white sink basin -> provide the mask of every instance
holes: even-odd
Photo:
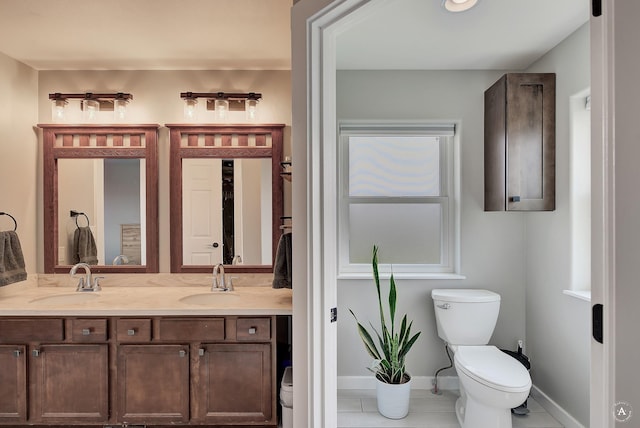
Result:
[[[232,292],[225,292],[220,291],[216,292],[202,293],[190,295],[179,299],[182,303],[193,305],[197,305],[206,306],[223,301],[231,299],[236,299],[240,297],[238,295]]]
[[[92,292],[79,292],[73,293],[47,296],[36,298],[31,300],[30,303],[35,304],[77,304],[95,300],[99,298],[99,295]]]

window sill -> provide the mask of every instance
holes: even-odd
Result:
[[[453,273],[420,273],[410,272],[404,273],[394,272],[394,280],[414,280],[412,279],[420,280],[465,280],[467,276]],[[365,273],[349,272],[347,273],[342,273],[338,275],[338,279],[350,280],[361,279],[372,280],[372,272]],[[389,273],[379,272],[380,279],[389,279],[390,275]]]
[[[591,291],[581,290],[563,290],[563,294],[582,300],[589,302],[591,301]]]

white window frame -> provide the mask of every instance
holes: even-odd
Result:
[[[372,202],[385,204],[408,203],[421,203],[442,204],[441,228],[441,264],[385,264],[384,260],[380,260],[379,268],[381,277],[387,277],[393,272],[395,278],[416,279],[464,279],[460,272],[460,195],[459,124],[455,122],[444,123],[366,122],[343,121],[338,126],[338,138],[339,144],[338,153],[338,278],[343,279],[371,278],[371,263],[352,263],[349,259],[349,208],[352,203]],[[441,136],[440,161],[440,175],[441,195],[437,197],[403,198],[394,197],[350,198],[348,189],[349,169],[348,149],[349,137],[356,137],[368,136],[376,137],[385,136]],[[394,249],[385,248],[386,253]]]

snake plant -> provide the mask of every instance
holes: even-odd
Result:
[[[388,301],[389,322],[384,311],[378,268],[378,246],[373,246],[372,262],[374,281],[376,287],[379,307],[380,330],[376,329],[370,322],[371,334],[358,320],[353,310],[349,309],[356,321],[359,334],[369,355],[375,359],[376,364],[368,369],[373,372],[378,380],[391,384],[399,384],[408,381],[410,377],[406,374],[405,365],[405,357],[420,335],[420,331],[411,337],[412,321],[408,323],[406,313],[402,318],[399,330],[396,329],[396,313],[397,291],[393,275],[391,273]]]

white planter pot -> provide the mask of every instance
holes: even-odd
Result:
[[[376,379],[376,384],[377,404],[379,413],[384,416],[391,419],[401,419],[407,416],[409,410],[409,406],[411,385],[411,377],[408,382],[401,384],[388,384]]]

